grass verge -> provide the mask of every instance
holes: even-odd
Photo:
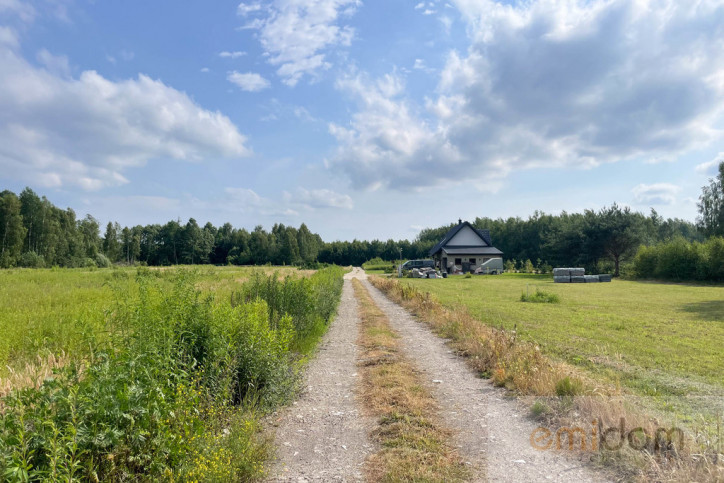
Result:
[[[464,481],[469,475],[459,456],[450,444],[450,432],[441,426],[436,416],[437,408],[435,401],[423,385],[413,365],[399,352],[398,341],[399,336],[392,330],[386,317],[377,307],[359,280],[353,280],[355,294],[359,302],[362,323],[360,342],[363,352],[360,363],[363,383],[362,396],[365,406],[380,422],[372,437],[380,444],[381,449],[367,460],[367,474],[371,481],[418,481],[441,482]]]
[[[430,294],[396,280],[370,276],[372,284],[427,323],[438,335],[447,339],[473,369],[490,378],[495,385],[503,386],[521,396],[544,397],[533,406],[533,413],[549,427],[567,428],[588,425],[595,420],[598,428],[615,428],[625,420],[624,434],[642,428],[645,434],[655,435],[661,427],[661,422],[645,414],[620,389],[590,378],[580,370],[567,364],[553,360],[544,355],[535,343],[518,339],[516,332],[487,326],[471,315],[465,307],[447,308]],[[632,445],[623,445],[614,451],[599,451],[593,455],[593,460],[624,477],[661,481],[721,481],[724,477],[724,470],[719,439],[713,446],[710,439],[689,435],[679,446],[665,445],[664,451],[657,452],[651,448],[632,449]]]

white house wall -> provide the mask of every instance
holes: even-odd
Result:
[[[465,226],[448,242],[444,245],[452,247],[455,246],[487,246],[487,244],[481,239],[479,235],[474,232],[469,226]]]

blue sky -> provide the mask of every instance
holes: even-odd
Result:
[[[724,156],[724,0],[545,0],[513,2],[486,0],[412,1],[300,0],[185,2],[154,1],[0,0],[0,187],[18,192],[27,185],[61,206],[126,225],[158,223],[177,218],[247,227],[305,223],[325,239],[413,238],[422,227],[444,225],[460,218],[526,216],[538,209],[552,213],[597,208],[615,202],[646,212],[653,206],[661,215],[694,220],[700,190]]]

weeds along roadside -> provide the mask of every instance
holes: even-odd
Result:
[[[111,318],[109,342],[94,348],[85,363],[71,362],[37,388],[18,389],[3,399],[0,417],[0,479],[11,481],[71,480],[108,481],[126,480],[245,481],[263,478],[271,444],[261,433],[258,414],[286,401],[294,391],[296,351],[311,350],[335,309],[341,293],[343,269],[330,267],[297,282],[258,275],[268,288],[283,285],[294,288],[296,298],[280,306],[264,292],[240,304],[205,296],[194,287],[195,275],[190,270],[176,273],[170,290],[148,271],[139,271],[134,293],[119,291]],[[309,316],[304,324],[294,318],[302,312]],[[298,304],[305,304],[305,311],[298,310]]]
[[[359,363],[362,383],[361,394],[365,410],[378,419],[378,426],[372,435],[381,448],[366,461],[366,473],[370,481],[467,481],[470,472],[450,443],[451,432],[443,428],[437,416],[437,407],[433,398],[421,382],[415,367],[399,352],[398,335],[390,326],[387,318],[374,303],[366,289],[359,280],[353,279],[355,294],[359,303],[361,322],[359,342],[363,352]]]
[[[622,417],[629,428],[642,428],[649,434],[655,434],[660,422],[631,403],[619,388],[604,385],[566,364],[552,360],[543,354],[535,344],[519,340],[514,332],[488,326],[475,318],[463,307],[448,310],[432,295],[393,279],[370,276],[369,281],[393,300],[399,303],[431,327],[436,334],[449,340],[453,347],[475,371],[491,379],[495,385],[504,387],[532,403],[533,415],[550,427],[588,427],[595,417],[600,427],[617,428]],[[682,448],[655,454],[631,449],[627,446],[617,452],[601,451],[593,454],[594,462],[613,470],[619,475],[631,479],[671,481],[724,481],[724,460],[716,453],[717,448],[688,437]]]

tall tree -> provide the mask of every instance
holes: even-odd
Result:
[[[634,213],[627,207],[622,209],[615,203],[610,207],[603,208],[593,223],[593,233],[587,238],[597,244],[592,251],[596,253],[600,250],[614,262],[615,271],[614,276],[620,276],[620,264],[621,260],[631,255],[639,247],[643,240],[644,217],[639,213]]]
[[[719,164],[717,177],[710,179],[710,185],[702,187],[702,192],[697,205],[699,213],[697,224],[702,231],[707,237],[712,236],[724,236],[724,160]]]
[[[318,256],[319,248],[317,244],[317,241],[304,223],[303,222],[297,232],[297,239],[299,251],[299,255],[304,263],[309,263],[316,261]]]
[[[34,191],[27,186],[21,193],[19,197],[21,205],[21,213],[23,218],[23,222],[26,230],[26,237],[24,250],[27,251],[41,252],[39,242],[42,235],[42,227],[43,205],[42,201]]]
[[[78,222],[78,229],[81,240],[83,252],[85,256],[95,259],[100,249],[102,244],[99,233],[99,224],[97,220],[90,215],[86,215],[86,217]]]
[[[120,226],[116,223],[108,222],[103,239],[103,252],[112,262],[116,262],[120,260],[121,254],[121,248],[119,240],[119,233],[121,230]]]
[[[26,230],[23,224],[21,212],[21,203],[17,196],[12,192],[7,190],[0,193],[0,267],[5,268],[11,267],[16,265],[22,251]]]

